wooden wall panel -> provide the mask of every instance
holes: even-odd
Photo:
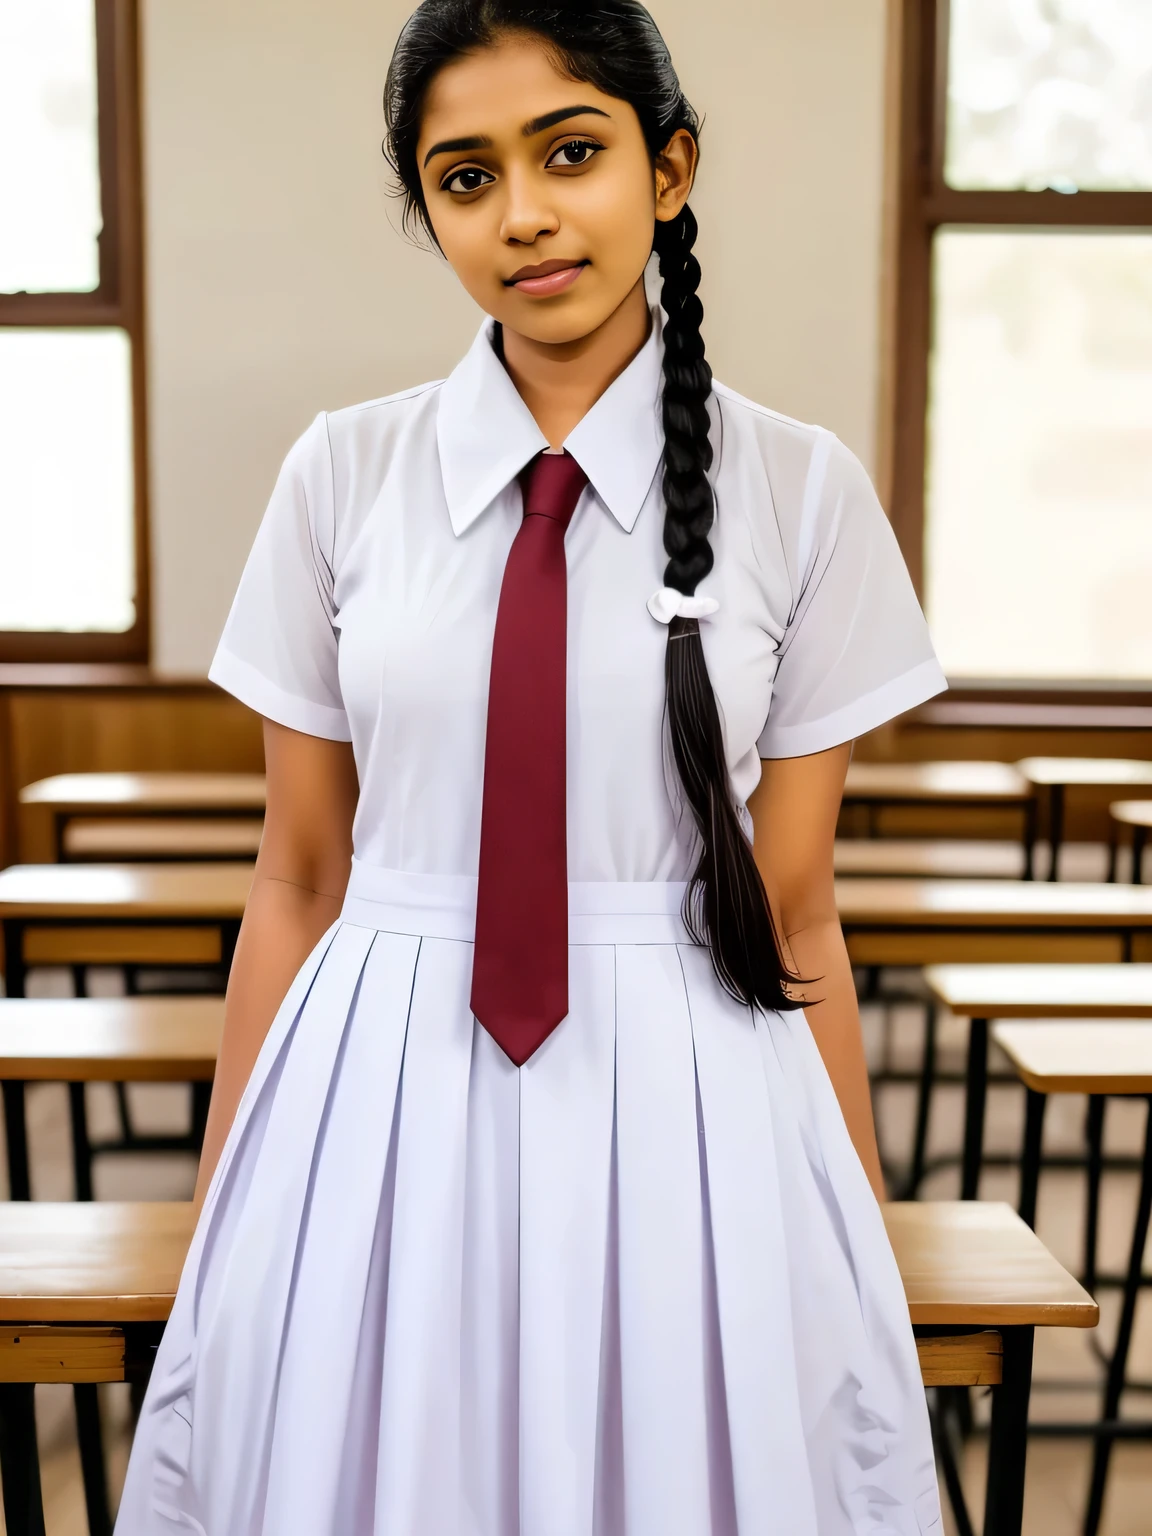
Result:
[[[19,788],[45,777],[66,772],[129,771],[264,771],[260,718],[210,684],[141,683],[122,687],[0,687],[0,864],[50,857],[39,822],[18,807]]]
[[[210,684],[161,681],[136,668],[0,668],[0,864],[51,857],[51,851],[34,815],[18,811],[17,796],[21,786],[60,772],[186,770],[260,772],[264,768],[260,718]],[[953,724],[939,717],[948,711],[930,705],[872,733],[857,743],[856,754],[863,761],[955,759],[988,759],[1012,762],[1029,755],[1114,756],[1152,760],[1152,728],[1107,724],[1119,712],[1102,708],[1100,726]],[[879,828],[883,835],[1014,838],[1019,835],[1019,817],[1013,812],[923,811],[912,808],[883,812]],[[1066,831],[1070,840],[1107,840],[1109,793],[1075,789],[1068,796]],[[849,836],[860,830],[852,813],[846,811],[842,830]]]

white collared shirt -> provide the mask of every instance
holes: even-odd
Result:
[[[522,517],[517,474],[547,443],[492,348],[489,321],[449,379],[317,418],[287,456],[243,576],[209,676],[259,713],[296,731],[353,743],[361,791],[353,838],[359,860],[407,872],[475,875],[478,858],[488,681],[495,616],[507,554]],[[894,536],[861,464],[831,433],[774,414],[717,384],[711,405],[717,518],[711,537],[716,565],[698,591],[720,605],[701,625],[709,670],[720,704],[734,791],[743,804],[760,778],[760,757],[804,756],[851,740],[946,687]],[[692,868],[693,843],[663,751],[665,630],[645,605],[663,582],[660,397],[662,346],[658,313],[648,341],[564,443],[590,479],[568,530],[568,838],[570,879],[592,881],[679,880]]]

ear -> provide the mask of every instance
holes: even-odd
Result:
[[[677,130],[664,148],[656,157],[655,170],[656,205],[655,216],[658,221],[671,221],[677,217],[686,203],[691,192],[699,157],[698,145],[692,134],[682,128]]]

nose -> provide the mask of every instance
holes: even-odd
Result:
[[[541,237],[556,233],[560,225],[559,215],[544,195],[546,188],[536,176],[513,170],[505,178],[506,198],[500,232],[501,239],[507,243],[530,245]]]

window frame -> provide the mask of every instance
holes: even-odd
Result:
[[[1020,230],[1152,230],[1152,191],[1076,191],[958,190],[946,185],[944,175],[950,0],[889,0],[890,139],[886,372],[881,433],[881,475],[890,517],[918,593],[922,595],[926,506],[925,489],[929,374],[932,339],[932,257],[935,234],[942,225]],[[957,692],[965,696],[1043,701],[1057,694],[1069,699],[1110,695],[1152,700],[1152,690],[1131,682],[1045,679],[965,681]]]
[[[147,481],[143,253],[137,0],[93,0],[95,23],[99,162],[103,224],[98,244],[99,283],[92,292],[0,293],[0,327],[68,328],[113,327],[126,331],[130,341],[133,448],[135,580],[135,623],[125,632],[0,631],[0,662],[148,662],[151,627]]]

